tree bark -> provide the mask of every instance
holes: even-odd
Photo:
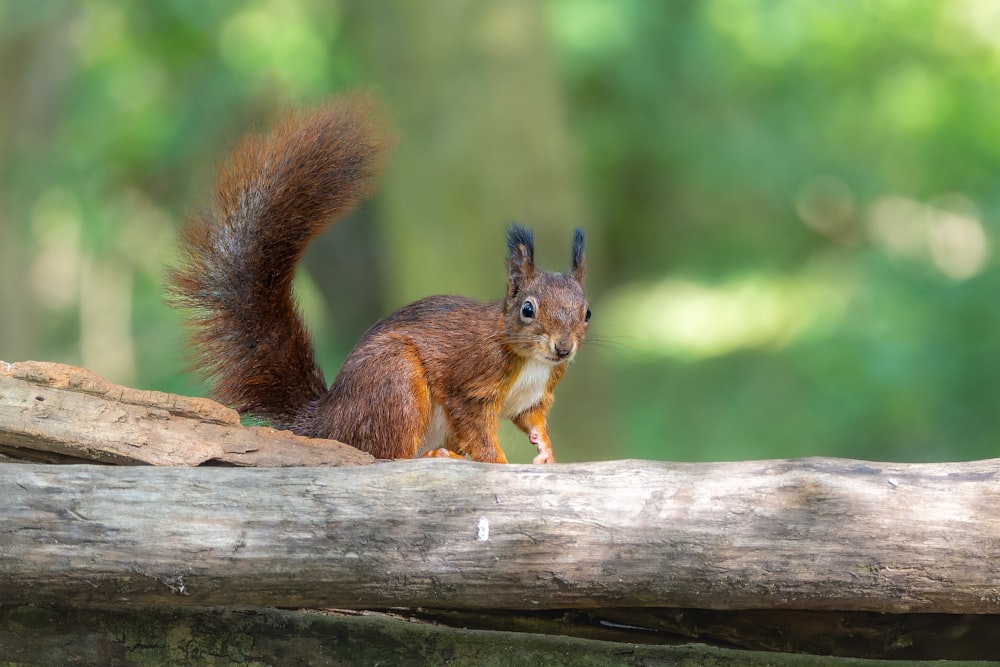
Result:
[[[139,604],[366,608],[397,607],[552,609],[619,607],[689,607],[705,609],[795,609],[966,614],[997,613],[1000,599],[997,461],[939,464],[884,464],[828,459],[729,463],[681,464],[629,461],[549,466],[499,466],[448,460],[420,460],[351,468],[263,469],[0,465],[0,490],[6,507],[0,522],[0,599],[10,603]]]
[[[134,389],[111,384],[88,370],[58,364],[37,362],[0,363],[0,452],[9,456],[49,462],[93,462],[130,465],[134,464],[192,466],[211,463],[244,466],[298,466],[353,465],[375,462],[371,456],[337,441],[302,438],[289,432],[260,427],[241,427],[238,413],[209,400]]]
[[[707,664],[723,666],[765,665],[770,667],[887,665],[880,661],[863,661],[838,658],[756,652],[692,644],[656,646],[527,633],[456,629],[415,622],[382,614],[350,616],[277,610],[137,609],[67,609],[27,606],[0,609],[0,627],[14,630],[0,636],[0,660],[7,664],[68,665],[72,664],[119,665],[416,665],[549,665],[630,666]],[[893,662],[893,666],[916,664]]]
[[[589,610],[560,610],[539,612],[478,610],[407,610],[407,618],[438,623],[449,627],[521,632],[543,635],[560,635],[627,643],[677,644],[691,642],[784,654],[805,654],[857,658],[967,660],[1000,660],[1000,648],[996,640],[1000,627],[1000,615],[892,614],[869,612],[790,610],[712,610],[681,608],[604,608]]]

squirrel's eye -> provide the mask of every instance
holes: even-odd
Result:
[[[586,321],[584,322],[589,322],[591,318],[591,310],[588,308],[586,311],[584,320]]]
[[[531,301],[525,301],[522,306],[521,311],[521,317],[527,320],[534,319],[535,315],[535,307]]]

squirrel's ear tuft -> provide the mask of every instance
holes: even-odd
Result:
[[[585,272],[584,243],[584,235],[582,230],[578,228],[574,233],[572,249],[572,274],[575,280],[582,285],[584,280]]]
[[[509,253],[511,257],[522,249],[526,251],[528,260],[533,262],[533,253],[534,245],[533,234],[531,230],[516,223],[514,223],[509,226],[507,234],[507,244]]]
[[[509,253],[507,261],[508,281],[507,297],[511,298],[520,290],[525,282],[532,277],[535,271],[534,262],[534,244],[532,231],[514,222],[508,229],[507,236],[507,244]]]

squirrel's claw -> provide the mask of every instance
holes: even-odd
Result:
[[[556,463],[551,443],[546,435],[542,432],[538,430],[533,429],[529,434],[529,441],[536,446],[538,453],[533,459],[534,464]]]

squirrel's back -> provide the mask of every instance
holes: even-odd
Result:
[[[168,276],[173,304],[194,310],[190,322],[194,369],[213,385],[212,397],[241,411],[259,415],[287,428],[302,409],[326,392],[326,383],[314,357],[312,343],[291,292],[295,268],[309,241],[330,224],[348,213],[368,194],[386,141],[379,134],[371,102],[366,97],[353,95],[306,112],[289,115],[267,135],[248,135],[238,144],[228,165],[220,171],[211,205],[205,213],[191,219],[180,236],[181,263]]]

